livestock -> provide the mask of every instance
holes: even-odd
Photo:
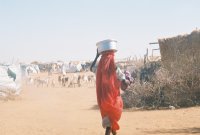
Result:
[[[39,76],[39,78],[35,78],[34,83],[35,81],[35,85],[38,87],[41,86],[44,87],[42,86],[47,86],[48,88],[49,84],[49,77],[45,78],[42,78],[42,80]]]
[[[96,79],[94,75],[88,75],[84,74],[82,77],[83,81],[83,83],[87,84],[91,84],[90,85],[94,83],[94,87],[95,85]]]
[[[70,82],[68,86],[69,87],[75,87],[77,84],[80,88],[81,84],[81,76],[80,75],[78,76],[77,74],[73,74],[72,77],[71,77],[69,82]]]
[[[62,86],[65,87],[69,80],[69,77],[62,76],[64,77],[61,78]]]

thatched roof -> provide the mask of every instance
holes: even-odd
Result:
[[[192,34],[179,35],[175,37],[160,39],[158,40],[159,42],[161,57],[161,59],[165,65],[169,65],[174,62],[178,62],[184,60],[182,59],[186,60],[186,59],[190,61],[190,60],[194,58],[199,57],[200,49],[200,30],[196,30],[191,33]]]

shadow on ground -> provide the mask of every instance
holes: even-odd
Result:
[[[144,131],[145,133],[152,134],[200,134],[200,128],[195,127],[193,128],[178,129],[163,129],[152,131]]]
[[[94,105],[89,109],[92,110],[99,110],[99,109],[98,105]]]

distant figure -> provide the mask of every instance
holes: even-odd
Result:
[[[81,85],[81,75],[78,76],[78,81],[77,81],[79,88]]]
[[[58,76],[58,81],[60,86],[62,82],[62,77],[60,76]]]
[[[66,86],[65,81],[65,76],[63,76],[62,79],[62,86],[65,87]]]

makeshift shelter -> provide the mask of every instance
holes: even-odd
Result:
[[[38,65],[30,64],[31,65],[27,64],[21,64],[22,76],[24,77],[28,77],[30,73],[32,74],[36,74],[40,73],[40,70]]]
[[[10,95],[12,94],[13,95],[18,95],[20,93],[21,89],[21,70],[19,64],[18,66],[14,65],[7,66],[1,65],[0,68],[0,98],[5,98]]]
[[[180,35],[175,37],[162,39],[159,39],[159,42],[161,57],[162,62],[166,68],[171,68],[175,65],[178,64],[179,68],[181,67],[182,68],[186,65],[198,65],[200,68],[200,54],[199,56],[200,48],[200,30],[196,30],[191,33],[192,34]]]
[[[82,66],[79,62],[79,64],[67,63],[68,64],[63,64],[62,69],[62,73],[64,74],[69,73],[80,72],[82,70]]]

